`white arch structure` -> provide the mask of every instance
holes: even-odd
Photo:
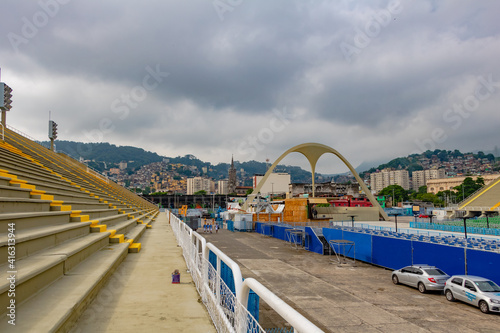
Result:
[[[312,179],[312,196],[315,197],[315,169],[317,162],[322,155],[326,153],[331,153],[335,155],[347,166],[354,176],[370,201],[374,207],[379,208],[379,213],[386,221],[389,220],[388,216],[378,203],[378,202],[364,183],[350,163],[336,150],[328,146],[317,143],[304,143],[291,148],[284,153],[273,163],[252,193],[248,197],[241,210],[247,210],[249,203],[253,201],[270,175],[281,160],[291,153],[296,152],[300,153],[306,157],[311,165]]]

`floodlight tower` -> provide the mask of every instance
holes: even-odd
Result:
[[[3,127],[6,127],[6,113],[8,110],[9,112],[12,107],[12,90],[6,83],[2,82],[0,82],[0,90],[1,94],[0,99],[0,110],[2,110],[2,123]]]
[[[50,142],[50,150],[54,151],[54,140],[57,139],[57,124],[55,121],[49,120],[49,126],[48,131]]]

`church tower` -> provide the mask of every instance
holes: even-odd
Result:
[[[236,175],[236,170],[234,166],[233,156],[231,160],[231,165],[228,172],[228,193],[236,193],[237,180]]]

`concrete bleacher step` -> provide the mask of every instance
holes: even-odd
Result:
[[[36,212],[46,212],[51,210],[51,201],[27,198],[0,197],[0,213],[11,213],[27,211]]]
[[[140,244],[139,241],[142,236],[146,230],[146,225],[142,224],[138,224],[138,225],[125,234],[125,242],[129,242],[129,252],[135,253],[139,252],[141,248],[140,245],[138,246],[133,246],[134,244]]]
[[[98,251],[63,276],[59,280],[38,293],[23,304],[19,305],[16,310],[17,318],[22,319],[16,322],[16,329],[20,332],[68,332],[86,308],[126,256],[128,251],[128,243],[121,243],[108,246]],[[0,331],[5,332],[10,328],[6,320],[0,322]]]
[[[88,215],[91,220],[113,216],[119,216],[124,214],[117,209],[112,209],[108,208],[100,209],[96,209],[78,210],[80,211],[82,215]]]
[[[44,169],[41,168],[27,169],[25,167],[18,165],[7,165],[4,163],[0,162],[0,168],[8,171],[12,174],[31,183],[36,184],[40,186],[46,186],[49,188],[60,188],[65,189],[69,191],[76,192],[81,192],[81,190],[77,187],[64,180],[59,177],[49,173],[44,173]]]
[[[0,196],[3,197],[25,198],[29,198],[31,197],[30,193],[33,191],[29,189],[15,187],[8,185],[0,185]]]
[[[92,224],[90,228],[92,233],[93,232],[102,232],[102,230],[99,226],[107,226],[105,227],[107,228],[103,230],[112,229],[116,229],[116,225],[127,222],[132,222],[136,223],[137,222],[132,219],[128,219],[130,218],[126,215],[120,214],[122,215],[117,215],[105,217],[97,219],[89,220],[93,223]]]
[[[10,213],[0,214],[0,230],[7,230],[8,223],[15,223],[16,230],[24,230],[29,228],[33,228],[51,225],[62,224],[70,222],[71,211],[49,211],[47,212],[32,212]]]
[[[37,292],[58,279],[95,252],[109,244],[109,233],[103,233],[101,234],[87,234],[86,236],[70,240],[52,248],[46,249],[26,258],[22,259],[16,261],[16,302],[20,303],[27,299]],[[7,264],[0,266],[0,304],[4,310],[9,302],[8,292],[9,288],[8,273],[9,269]]]
[[[32,228],[25,230],[16,230],[16,259],[18,260],[33,254],[44,249],[56,246],[68,240],[84,236],[90,233],[90,222],[82,222],[80,223],[72,223],[57,225],[53,225],[36,228]],[[8,254],[8,237],[7,233],[0,234],[0,262],[6,262]]]
[[[0,185],[7,186],[9,186],[10,185],[10,181],[11,179],[7,177],[0,175]]]
[[[64,175],[68,178],[72,178],[76,181],[80,181],[81,184],[88,183],[96,188],[106,187],[106,192],[113,192],[115,197],[117,195],[126,201],[132,200],[135,204],[139,204],[145,207],[155,207],[147,202],[138,198],[137,196],[133,195],[116,184],[107,182],[107,180],[100,176],[97,178],[87,172],[88,168],[84,165],[70,158],[64,158],[60,155],[54,153],[45,149],[29,140],[11,131],[7,131],[6,136],[13,140],[12,144],[19,150],[23,151],[23,153],[33,154],[38,162],[36,162],[37,165],[42,164],[52,169],[59,174]],[[97,181],[98,185],[92,184],[93,181]]]
[[[24,167],[17,165],[6,165],[0,162],[0,167],[2,166],[21,179],[25,180],[30,184],[35,185],[39,191],[40,190],[51,192],[60,196],[65,195],[71,197],[79,197],[83,198],[91,196],[90,193],[92,193],[92,196],[102,197],[105,199],[112,200],[106,194],[95,188],[90,191],[81,188],[74,185],[68,180],[60,176],[56,176],[37,166],[33,166],[31,170],[32,173]]]

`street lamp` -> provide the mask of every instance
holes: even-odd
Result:
[[[401,214],[399,213],[393,213],[388,215],[396,217],[395,218],[395,224],[396,232],[398,231],[397,222],[397,216]]]
[[[354,218],[357,216],[355,215],[351,215],[348,217],[351,217],[352,223],[352,227],[354,227]]]
[[[466,220],[469,218],[464,216],[463,218],[464,224],[464,231],[465,239],[467,239],[467,232],[466,227],[467,229]]]

